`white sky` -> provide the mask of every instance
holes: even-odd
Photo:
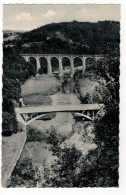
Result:
[[[30,30],[44,25],[49,23],[56,22],[70,21],[75,20],[85,22],[83,21],[95,22],[103,20],[109,20],[120,21],[120,5],[118,4],[109,4],[103,5],[105,4],[99,5],[101,4],[81,4],[79,5],[75,4],[71,5],[69,4],[65,5],[53,4],[54,5],[48,4],[34,4],[30,5],[26,4],[9,4],[3,6],[3,29],[6,30]]]

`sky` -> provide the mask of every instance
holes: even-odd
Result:
[[[5,4],[7,5],[3,5],[3,30],[21,30],[28,31],[53,22],[55,23],[60,22],[67,21],[71,21],[76,20],[82,22],[94,22],[107,20],[120,21],[120,5],[118,4],[101,4],[103,5],[95,4],[79,4],[81,5],[73,4],[74,5],[66,4],[68,5],[62,4],[63,5],[56,4],[50,5],[52,4],[30,4],[32,5],[24,4]]]

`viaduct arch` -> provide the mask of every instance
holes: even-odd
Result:
[[[96,61],[102,58],[104,58],[104,56],[102,55],[82,55],[66,54],[21,54],[22,58],[23,56],[24,58],[28,63],[31,57],[35,58],[36,62],[36,67],[37,71],[39,70],[41,66],[40,65],[40,58],[44,58],[43,57],[47,60],[47,73],[50,75],[52,75],[52,71],[51,58],[56,58],[58,60],[59,64],[59,77],[62,77],[64,75],[63,66],[62,62],[63,58],[68,58],[70,61],[70,77],[73,77],[74,75],[75,70],[74,63],[74,59],[76,58],[80,58],[82,61],[82,74],[84,74],[86,67],[86,59],[89,58],[94,58]]]

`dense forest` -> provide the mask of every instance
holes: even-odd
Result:
[[[53,166],[53,173],[50,177],[48,173],[48,168],[45,172],[46,182],[46,187],[100,187],[107,187],[118,186],[118,166],[119,164],[118,159],[119,153],[118,151],[119,139],[119,76],[120,40],[120,33],[119,35],[120,26],[119,22],[109,21],[94,23],[73,21],[73,22],[54,23],[40,27],[31,31],[20,34],[18,39],[4,43],[7,48],[3,47],[3,123],[3,131],[8,125],[11,132],[18,130],[14,111],[13,100],[18,101],[21,93],[20,88],[21,83],[23,82],[31,76],[36,74],[35,68],[34,64],[26,62],[24,60],[18,53],[58,53],[91,54],[107,54],[106,61],[100,61],[91,67],[95,74],[99,75],[106,80],[106,86],[108,89],[108,93],[104,95],[105,113],[104,117],[96,119],[94,122],[95,141],[99,147],[89,153],[85,158],[78,162],[81,155],[79,151],[74,147],[70,149],[66,148],[61,150],[58,146],[57,135],[53,132],[53,145],[54,153],[57,148],[58,162]],[[8,47],[10,43],[14,45],[13,48]],[[80,171],[76,173],[76,171],[79,166]],[[82,76],[78,75],[78,79]]]

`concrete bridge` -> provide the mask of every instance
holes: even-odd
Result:
[[[102,55],[82,55],[66,54],[21,54],[21,56],[23,56],[27,62],[29,62],[31,57],[35,58],[36,62],[36,67],[37,71],[39,70],[41,66],[40,65],[40,58],[45,58],[47,62],[47,73],[50,75],[52,75],[52,71],[51,58],[55,57],[58,61],[59,65],[59,76],[62,77],[64,73],[63,69],[63,65],[62,64],[63,58],[68,58],[70,62],[70,77],[73,77],[75,71],[74,62],[75,58],[80,58],[82,61],[82,75],[85,71],[86,67],[86,59],[88,58],[92,58],[96,60],[96,61],[100,59],[100,58],[104,58],[104,56]]]
[[[100,110],[104,105],[102,104],[81,104],[79,105],[69,105],[47,106],[23,107],[16,107],[15,110],[16,114],[21,116],[25,125],[27,125],[33,121],[42,117],[49,115],[49,113],[64,112],[71,112],[75,114],[75,116],[80,116],[85,118],[89,120],[94,120],[94,119],[96,112]]]

